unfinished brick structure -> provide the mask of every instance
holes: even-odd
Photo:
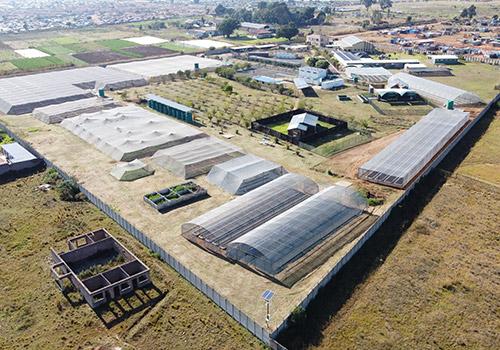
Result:
[[[76,288],[93,309],[121,296],[132,292],[137,289],[150,283],[149,268],[136,257],[104,229],[100,229],[68,239],[69,252],[58,253],[53,249],[51,249],[52,260],[51,273],[60,289],[64,291],[68,286],[68,281]]]

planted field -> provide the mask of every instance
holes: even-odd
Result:
[[[153,93],[193,108],[200,112],[195,112],[195,117],[206,121],[216,119],[220,121],[225,120],[240,124],[248,124],[253,120],[259,119],[283,112],[293,108],[294,104],[294,99],[289,97],[249,88],[235,82],[230,82],[224,79],[212,77],[208,79],[193,79],[171,82],[139,88],[134,90],[136,95],[142,96],[148,93]],[[225,83],[229,83],[233,88],[233,93],[228,93],[222,90]]]
[[[68,48],[61,45],[53,44],[51,45],[46,45],[37,47],[38,50],[45,52],[52,55],[68,55],[74,52],[74,51]]]
[[[10,62],[0,62],[0,74],[9,72],[14,71],[18,69],[15,65]]]
[[[0,62],[7,61],[14,59],[21,57],[12,50],[4,50],[0,49]]]
[[[96,44],[107,48],[113,50],[117,50],[133,46],[136,45],[133,43],[125,40],[117,39],[110,39],[106,40],[102,40],[96,41]]]
[[[33,70],[52,67],[56,67],[69,65],[57,57],[51,56],[47,57],[32,58],[16,59],[11,61],[11,63],[21,70]]]
[[[178,52],[171,50],[154,46],[133,46],[135,47],[130,47],[122,49],[121,52],[125,52],[131,54],[139,55],[142,57],[146,57],[163,56],[174,55]]]
[[[76,58],[89,64],[97,64],[118,61],[125,60],[129,58],[129,56],[113,51],[100,51],[96,52],[77,53],[72,56]]]
[[[162,48],[167,49],[174,51],[188,53],[193,53],[203,51],[198,48],[188,46],[175,42],[167,42],[157,45]]]
[[[43,182],[43,175],[39,174],[0,185],[0,248],[0,273],[2,280],[0,291],[0,348],[5,350],[22,349],[71,349],[75,348],[96,349],[236,349],[257,349],[263,347],[254,337],[240,326],[164,263],[159,261],[139,243],[95,207],[86,202],[62,202],[53,190],[45,193],[36,189]],[[140,290],[130,296],[110,303],[108,307],[94,311],[73,292],[66,299],[49,276],[49,247],[55,247],[57,251],[67,250],[66,239],[80,233],[84,233],[101,227],[105,228],[150,267],[153,287]]]

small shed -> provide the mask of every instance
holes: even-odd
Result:
[[[316,128],[319,118],[313,114],[305,112],[305,113],[298,114],[293,116],[287,128],[288,134],[293,137],[302,137],[316,132]]]
[[[112,176],[121,181],[133,181],[143,177],[149,176],[154,174],[154,170],[151,169],[144,163],[140,160],[136,159],[130,162],[122,163],[117,165],[112,169],[111,174]]]
[[[23,147],[17,142],[12,142],[14,143],[6,144],[1,146],[0,161],[0,176],[12,172],[20,172],[30,170],[36,168],[42,164],[42,160],[38,158]]]
[[[458,56],[454,55],[432,55],[430,56],[429,56],[433,64],[439,64],[454,65],[459,64],[459,61]]]

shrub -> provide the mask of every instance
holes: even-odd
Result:
[[[60,179],[60,177],[57,171],[53,168],[49,168],[43,177],[43,182],[49,184],[54,185],[58,184],[57,183]]]
[[[81,195],[80,196],[80,191],[79,187],[77,183],[74,179],[70,178],[72,179],[62,181],[57,187],[57,189],[59,192],[60,199],[64,201],[78,201],[83,199]]]
[[[384,199],[382,198],[368,198],[368,200],[367,201],[369,206],[378,206],[383,204],[384,203]]]
[[[297,306],[292,312],[290,316],[290,322],[292,325],[296,325],[304,323],[307,317],[306,311],[303,307],[299,306]]]

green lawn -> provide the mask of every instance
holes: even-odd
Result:
[[[63,66],[65,65],[65,62],[57,57],[49,56],[50,57],[30,58],[16,59],[11,61],[11,63],[21,70],[30,70],[50,67]]]
[[[16,70],[18,69],[15,65],[10,62],[0,62],[0,74]]]
[[[234,37],[227,38],[221,37],[220,39],[227,42],[237,45],[258,45],[265,44],[284,43],[289,41],[285,38],[279,38],[273,37],[275,38],[256,39],[246,36],[232,36]]]
[[[52,38],[51,41],[55,43],[60,45],[64,45],[75,44],[81,42],[77,38],[68,36],[62,36],[64,37],[60,37]]]
[[[45,52],[52,55],[67,55],[73,53],[74,53],[74,51],[68,48],[58,44],[48,44],[50,45],[46,45],[37,47],[38,50]]]
[[[13,59],[19,58],[20,56],[16,54],[13,50],[0,50],[0,62],[7,61],[9,61]]]
[[[270,125],[270,127],[271,129],[286,135],[288,134],[288,128],[289,122],[279,123],[281,124]]]
[[[99,43],[93,42],[78,42],[80,43],[75,43],[64,45],[63,44],[64,47],[77,53],[87,52],[100,51],[105,51],[107,48],[98,44]]]
[[[191,53],[203,51],[201,49],[184,45],[176,42],[166,42],[155,46],[175,51],[187,53]]]
[[[99,45],[103,46],[112,50],[118,50],[136,45],[135,43],[124,40],[118,39],[110,39],[108,40],[101,40],[94,42]]]

